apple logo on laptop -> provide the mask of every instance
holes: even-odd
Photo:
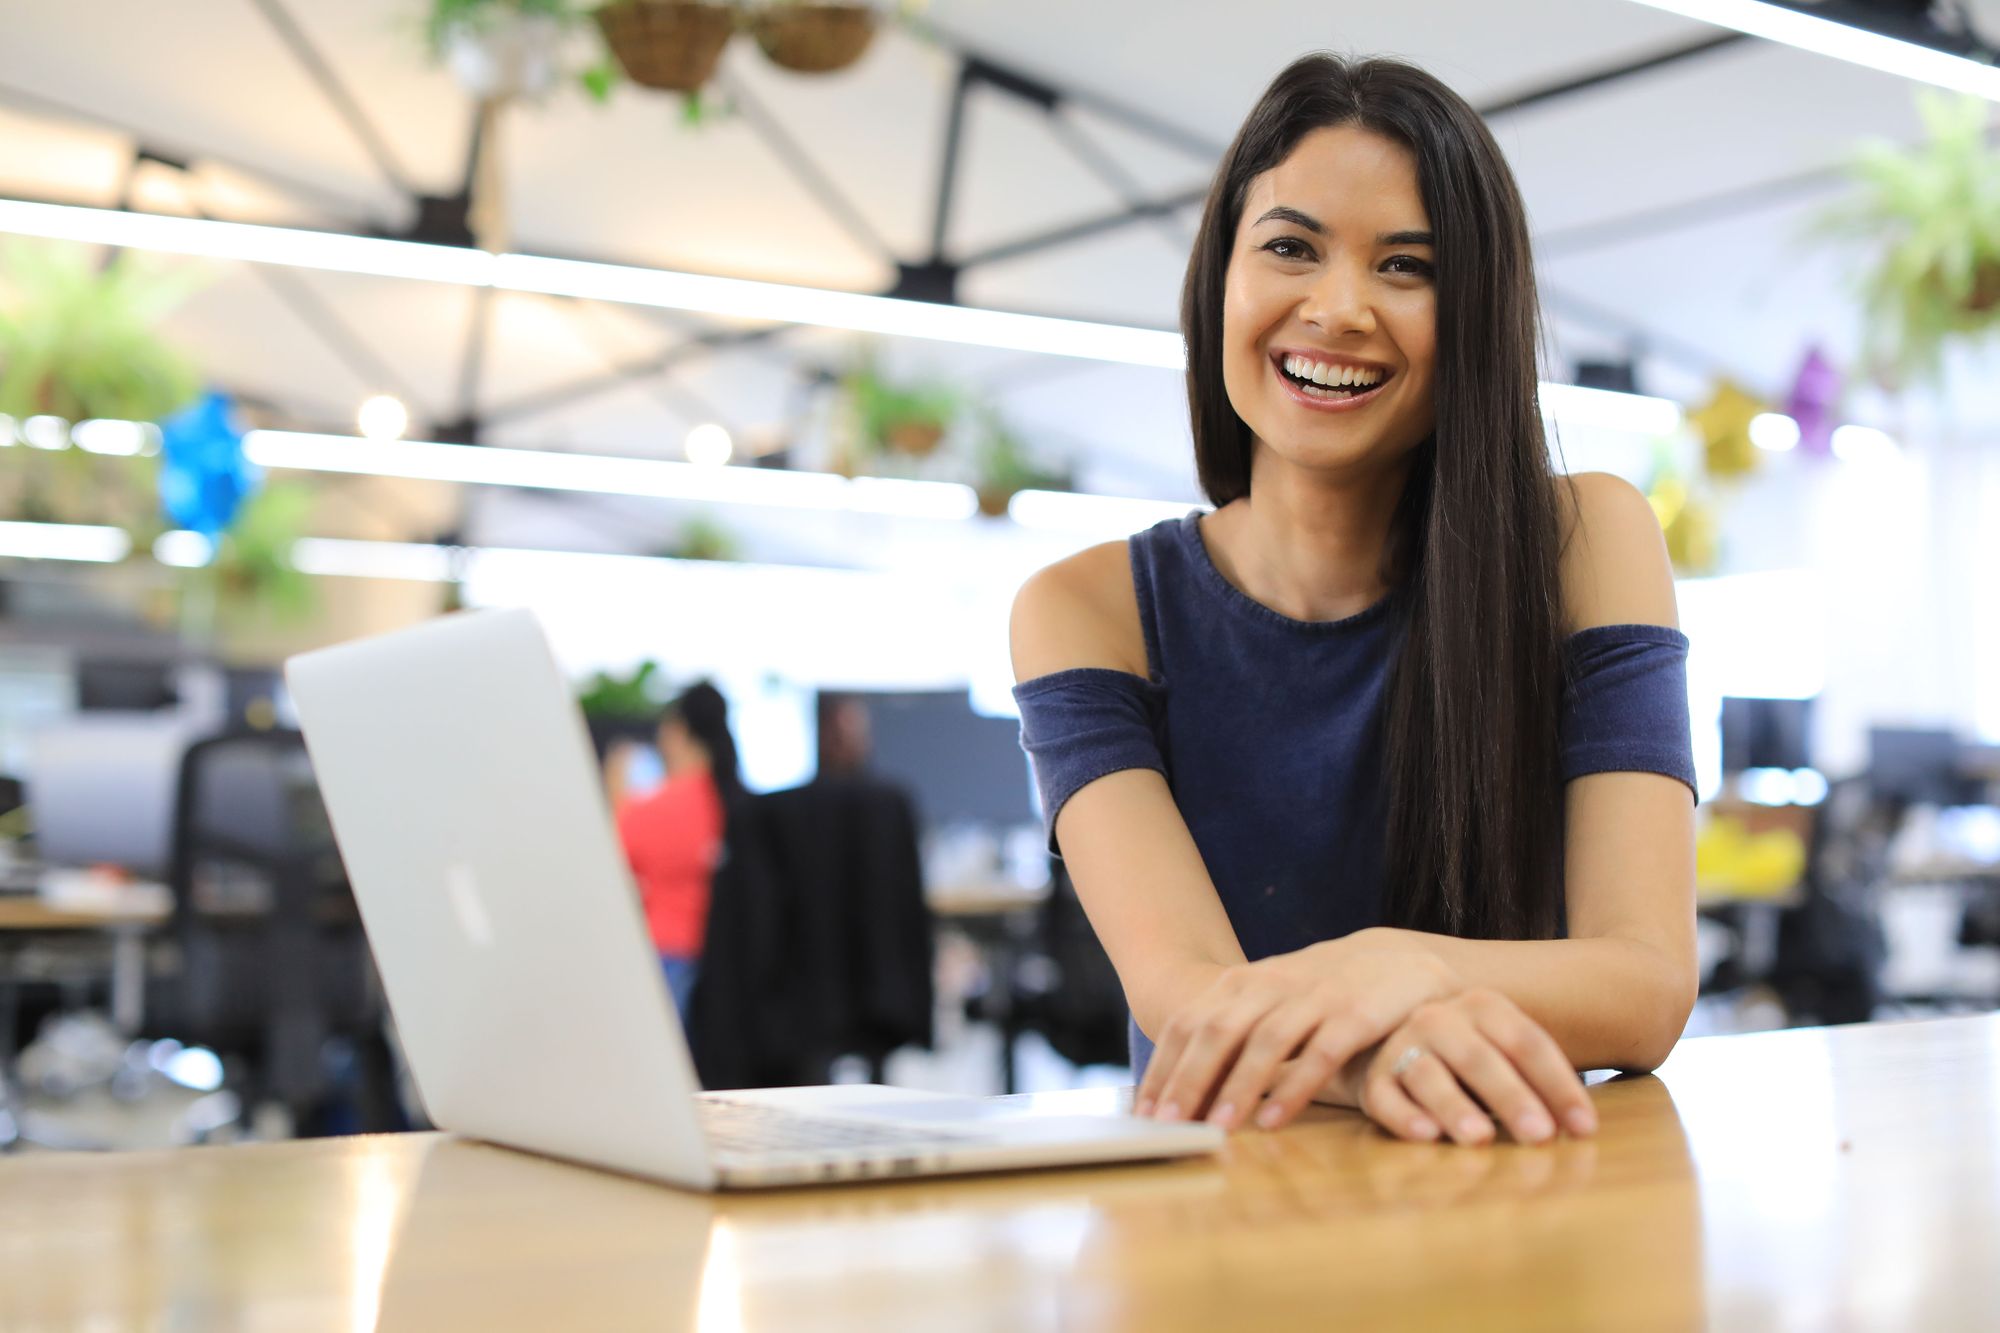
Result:
[[[446,896],[455,914],[463,935],[472,943],[481,948],[490,947],[493,941],[492,923],[478,892],[474,873],[470,865],[454,864],[447,867],[445,877]]]

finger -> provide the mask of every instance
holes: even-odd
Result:
[[[1526,1143],[1541,1143],[1554,1136],[1556,1127],[1553,1116],[1516,1067],[1469,1017],[1462,1017],[1430,1036],[1431,1049],[1445,1064],[1461,1086],[1477,1097],[1497,1122],[1504,1124],[1516,1140]]]
[[[1175,1065],[1165,1075],[1155,1113],[1159,1119],[1198,1119],[1208,1113],[1214,1092],[1237,1059],[1253,1029],[1275,1005],[1275,997],[1265,994],[1239,996],[1225,1006],[1211,1008],[1192,1025],[1192,1034],[1185,1039]]]
[[[1578,1073],[1547,1031],[1517,1010],[1482,1013],[1478,1020],[1481,1030],[1522,1075],[1555,1118],[1573,1135],[1590,1135],[1598,1126],[1596,1111]]]
[[[1272,1009],[1257,1023],[1235,1059],[1214,1098],[1208,1119],[1226,1129],[1234,1129],[1250,1114],[1258,1110],[1265,1094],[1279,1076],[1280,1067],[1297,1051],[1324,1015],[1309,1001],[1295,1000]]]
[[[1395,1079],[1388,1076],[1386,1067],[1377,1072],[1372,1072],[1364,1085],[1360,1109],[1379,1125],[1398,1138],[1414,1142],[1434,1142],[1442,1132],[1440,1124],[1418,1105]]]
[[[1465,1091],[1452,1071],[1437,1054],[1426,1049],[1396,1076],[1410,1097],[1438,1122],[1455,1142],[1462,1144],[1485,1144],[1496,1135],[1493,1122]],[[1393,1058],[1401,1058],[1385,1050]]]
[[[1383,1033],[1375,1030],[1375,1026],[1349,1011],[1324,1018],[1267,1095],[1263,1108],[1256,1114],[1259,1127],[1273,1130],[1291,1121],[1360,1052],[1381,1039]]]

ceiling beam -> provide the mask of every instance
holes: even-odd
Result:
[[[384,139],[328,61],[279,0],[250,0],[298,61],[388,183],[401,194],[414,198],[419,194]]]
[[[1545,85],[1479,108],[1480,115],[1489,119],[1568,97],[1693,59],[1752,40],[1746,34],[1730,31],[1632,60],[1605,67],[1584,75]]]

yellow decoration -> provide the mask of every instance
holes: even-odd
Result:
[[[1713,897],[1778,898],[1798,884],[1806,869],[1806,849],[1800,837],[1790,830],[1776,829],[1752,836],[1741,819],[1718,815],[1709,820],[1696,839],[1696,877],[1704,895]]]
[[[1663,527],[1670,560],[1675,570],[1683,575],[1700,575],[1713,572],[1719,560],[1719,524],[1711,505],[1698,498],[1686,498],[1677,507],[1673,519]]]
[[[1687,415],[1703,442],[1706,471],[1715,478],[1728,478],[1743,475],[1753,470],[1759,462],[1759,452],[1750,437],[1750,422],[1757,416],[1769,410],[1768,406],[1731,381],[1723,380],[1707,404]]]

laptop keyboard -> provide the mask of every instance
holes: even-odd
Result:
[[[744,1154],[844,1152],[887,1150],[930,1144],[964,1144],[986,1141],[988,1136],[927,1127],[849,1120],[793,1112],[762,1104],[704,1097],[698,1100],[704,1129],[712,1148],[719,1153]]]

